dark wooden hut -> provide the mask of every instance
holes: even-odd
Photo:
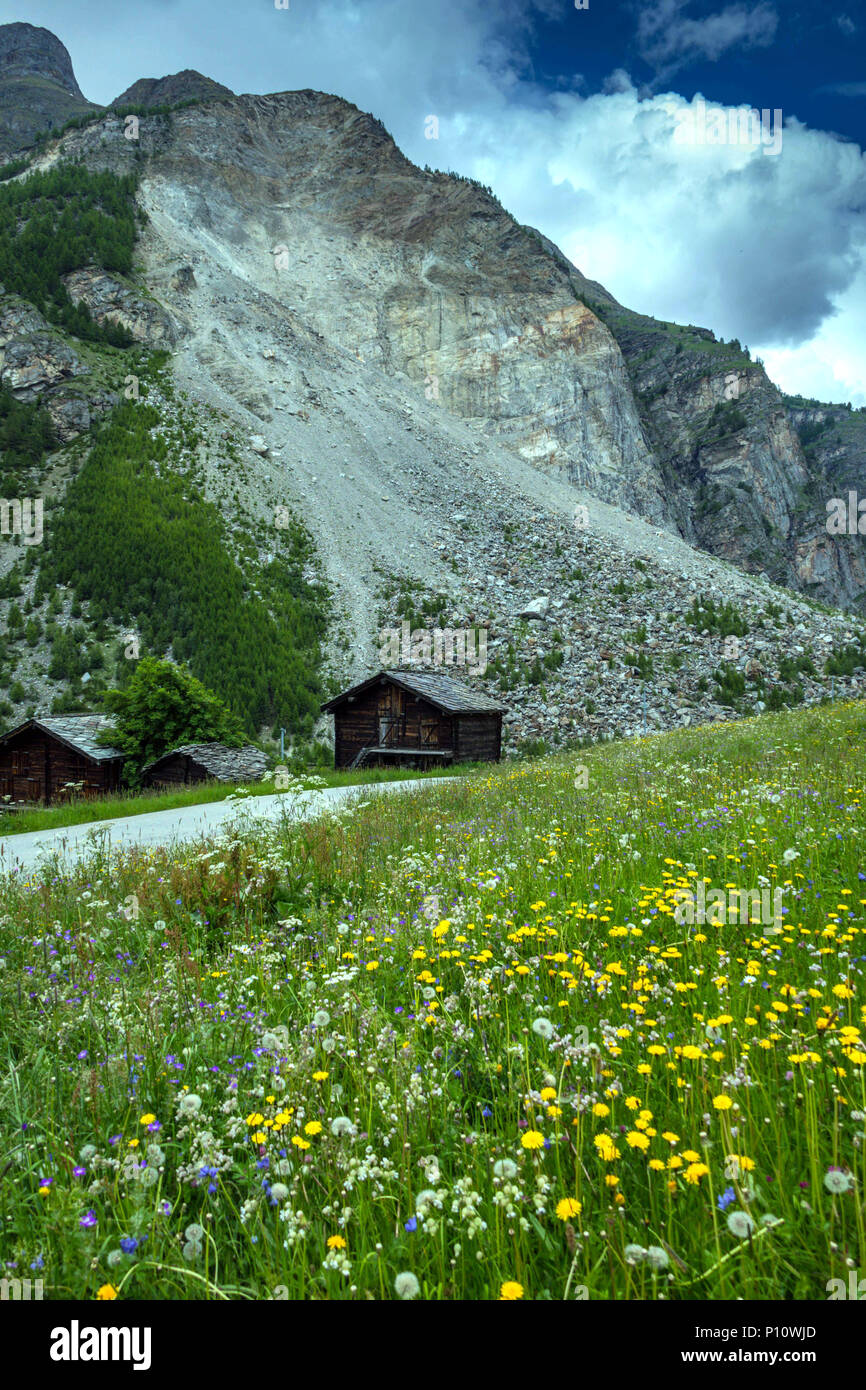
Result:
[[[142,769],[142,782],[145,787],[184,786],[212,780],[239,783],[260,780],[267,769],[267,756],[255,747],[230,748],[217,742],[178,746]]]
[[[113,720],[101,715],[81,715],[49,716],[31,719],[0,737],[0,797],[8,798],[14,803],[55,803],[73,796],[93,797],[113,792],[119,788],[124,755],[117,748],[102,746],[95,737],[104,731],[113,731]]]
[[[396,764],[421,767],[457,761],[496,761],[500,760],[503,706],[439,671],[407,670],[385,670],[322,704],[322,712],[333,713],[335,724],[335,768]]]

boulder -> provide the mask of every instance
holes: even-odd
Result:
[[[533,620],[545,620],[550,606],[550,599],[546,596],[541,596],[533,599],[523,607],[517,616],[522,619]]]

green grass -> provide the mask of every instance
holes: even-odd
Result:
[[[104,848],[69,872],[55,864],[2,883],[0,967],[0,1208],[6,1260],[44,1279],[46,1298],[367,1300],[396,1298],[397,1287],[427,1300],[541,1299],[826,1300],[829,1279],[864,1275],[866,1168],[862,854],[866,704],[815,708],[604,746],[570,757],[491,768],[485,776],[363,802],[316,821],[256,832],[241,821],[223,840],[110,857]],[[680,897],[701,881],[711,890],[780,889],[782,921],[689,921]]]
[[[210,781],[176,791],[138,790],[100,798],[81,800],[58,806],[32,808],[0,815],[0,836],[46,830],[221,801],[239,793],[254,796],[274,794],[273,783],[230,783]],[[426,771],[403,768],[374,768],[356,771],[325,770],[308,776],[300,775],[298,782],[305,789],[320,785],[329,787],[365,785],[394,781],[447,776],[466,776],[482,769],[483,764],[458,764]]]

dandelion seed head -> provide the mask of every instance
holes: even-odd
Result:
[[[409,1271],[404,1271],[397,1275],[394,1282],[394,1288],[398,1297],[403,1300],[410,1300],[415,1298],[420,1291],[420,1285],[415,1275]]]

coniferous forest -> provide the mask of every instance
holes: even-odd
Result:
[[[170,650],[204,685],[218,693],[253,735],[267,722],[309,734],[321,699],[316,671],[319,642],[326,626],[322,591],[302,578],[310,546],[300,526],[277,532],[282,550],[256,577],[255,590],[230,554],[222,514],[196,491],[188,479],[169,471],[170,447],[160,430],[160,413],[144,401],[124,401],[96,433],[90,455],[66,493],[64,505],[48,535],[36,591],[37,600],[46,598],[57,584],[71,585],[79,599],[88,601],[91,619],[138,626],[145,650],[159,656]]]
[[[45,173],[35,173],[23,180],[0,185],[0,281],[7,291],[21,295],[39,309],[51,323],[81,339],[123,347],[131,345],[131,336],[119,325],[95,323],[85,304],[73,304],[61,277],[92,262],[107,270],[126,275],[131,269],[136,230],[134,196],[136,175],[119,177],[108,172],[93,173],[79,165],[66,165]]]

